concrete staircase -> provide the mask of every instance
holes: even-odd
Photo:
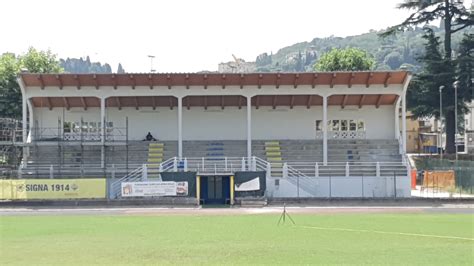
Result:
[[[401,162],[401,156],[399,153],[399,146],[397,140],[356,140],[349,139],[345,140],[328,140],[328,161],[333,162]]]
[[[273,177],[282,177],[283,175],[283,162],[281,149],[279,141],[266,141],[265,144],[265,154],[266,160],[270,163],[271,167],[271,173]]]
[[[151,142],[150,144],[149,142],[148,153],[148,161],[147,159],[148,167],[148,178],[160,178],[160,173],[159,171],[160,165],[163,161],[164,155],[164,150],[165,144],[162,142]]]
[[[212,160],[223,160],[224,157],[245,157],[247,153],[246,142],[245,140],[217,140],[213,141],[183,141],[183,158],[197,158],[206,157]]]

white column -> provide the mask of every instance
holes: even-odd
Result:
[[[177,99],[178,101],[178,157],[181,159],[183,155],[183,151],[182,146],[183,148],[182,133],[182,97],[178,97]]]
[[[403,101],[402,99],[403,104],[402,109],[402,135],[403,149],[403,153],[406,154],[406,137],[407,139],[406,132],[406,92],[403,96]]]
[[[27,100],[25,95],[23,95],[22,100],[22,133],[23,143],[26,143],[27,141]]]
[[[327,112],[328,114],[327,105],[327,96],[323,96],[323,122],[322,120],[323,126],[323,164],[326,165],[327,165],[328,157],[328,146],[327,127]]]
[[[250,165],[252,154],[252,148],[251,129],[251,101],[252,97],[247,97],[247,155],[249,166],[249,171],[250,169]]]
[[[101,126],[101,144],[102,142],[101,151],[101,167],[104,168],[105,166],[105,130],[106,126],[105,111],[105,104],[106,98],[102,97],[101,99],[100,97],[100,108],[101,114],[100,112]]]
[[[394,120],[395,124],[395,139],[399,140],[400,132],[400,113],[399,115],[400,104],[401,98],[400,98],[396,101],[395,106],[395,116]]]
[[[100,112],[101,126],[101,140],[102,144],[105,144],[105,130],[106,126],[105,115],[105,102],[106,98],[100,98],[100,108],[101,114]]]
[[[33,141],[33,130],[35,126],[34,124],[35,120],[34,119],[33,106],[32,99],[28,99],[27,102],[28,109],[29,113],[29,138],[28,136],[29,141]]]

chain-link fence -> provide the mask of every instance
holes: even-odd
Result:
[[[474,161],[448,160],[443,160],[439,159],[418,157],[419,158],[415,158],[415,162],[419,175],[418,181],[423,182],[423,172],[433,170],[445,171],[452,170],[455,172],[455,189],[452,191],[440,191],[443,190],[439,187],[432,188],[433,191],[444,192],[459,194],[474,194]]]

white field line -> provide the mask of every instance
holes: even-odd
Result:
[[[470,238],[451,236],[436,235],[422,234],[412,233],[394,232],[384,231],[370,230],[360,229],[338,228],[325,227],[307,226],[296,226],[298,227],[312,229],[320,230],[337,231],[355,232],[370,233],[383,234],[398,235],[407,236],[426,237],[433,238],[450,239],[459,240],[474,241],[474,238]]]

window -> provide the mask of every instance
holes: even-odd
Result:
[[[316,131],[321,131],[323,130],[322,125],[322,120],[316,120]]]
[[[88,131],[88,124],[89,126],[88,122],[82,122],[82,132],[87,133]]]
[[[355,120],[350,120],[349,123],[349,130],[352,131],[356,131],[357,129],[357,121]]]
[[[328,120],[328,131],[365,131],[365,124],[364,120],[357,120],[353,119],[351,120]],[[323,130],[322,125],[322,121],[320,120],[316,120],[316,131],[321,131]]]
[[[80,133],[80,123],[76,122],[72,122],[73,126],[73,132],[76,133]]]
[[[89,132],[94,133],[98,132],[100,131],[97,125],[97,122],[90,122],[89,125]]]
[[[365,131],[365,124],[363,120],[358,120],[357,129],[357,131]]]
[[[64,122],[63,125],[63,129],[64,133],[68,133],[72,132],[73,124],[72,122]]]
[[[341,121],[337,120],[332,120],[332,131],[339,131],[340,129],[340,124],[339,122]]]
[[[340,124],[341,131],[348,131],[348,120],[342,120],[341,119]]]
[[[113,122],[108,122],[106,123],[107,129],[107,133],[111,133],[113,130]]]

